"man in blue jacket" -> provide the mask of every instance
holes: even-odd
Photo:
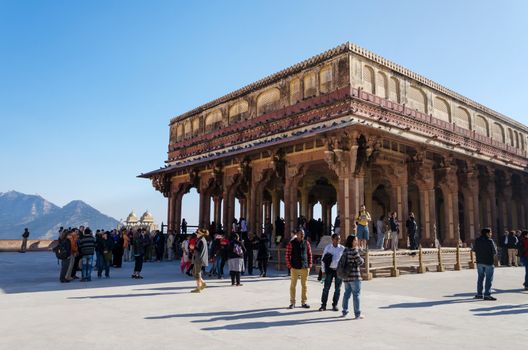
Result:
[[[474,298],[477,299],[481,299],[493,301],[498,299],[491,296],[491,288],[494,271],[494,261],[497,254],[497,249],[492,239],[491,240],[492,233],[490,228],[483,228],[481,231],[481,236],[475,240],[473,249],[476,255],[478,277],[477,284],[477,293]],[[482,293],[484,280],[485,280],[484,293]]]

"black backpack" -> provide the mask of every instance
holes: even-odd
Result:
[[[60,240],[56,247],[53,248],[53,250],[57,258],[57,259],[62,260],[66,259],[68,256],[68,252],[67,243],[69,243],[65,240],[62,240],[61,242]]]

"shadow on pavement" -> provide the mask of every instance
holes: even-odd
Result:
[[[394,304],[386,306],[378,307],[381,309],[386,309],[407,308],[420,308],[437,306],[442,305],[453,304],[473,302],[477,302],[480,300],[476,300],[467,298],[462,298],[460,299],[453,299],[433,301],[414,302]]]
[[[150,320],[156,320],[174,318],[206,318],[190,321],[193,323],[205,323],[221,321],[227,322],[232,321],[274,317],[293,317],[304,314],[315,314],[322,315],[316,310],[307,310],[303,309],[295,310],[288,310],[285,308],[262,308],[262,309],[227,311],[200,313],[174,314],[155,316],[149,316],[144,318]],[[295,326],[313,323],[338,322],[351,319],[340,317],[341,313],[336,312],[334,317],[324,317],[308,319],[292,319],[277,321],[262,321],[246,322],[234,324],[224,324],[220,326],[214,326],[202,328],[202,330],[208,331],[213,330],[243,330],[290,326]]]
[[[517,293],[521,293],[525,291],[524,288],[514,289],[502,289],[492,288],[492,294],[500,294]],[[451,295],[445,296],[443,296],[449,298],[452,297],[473,297],[476,293],[477,292],[473,292],[469,293],[459,293]]]
[[[117,298],[138,297],[146,297],[162,295],[178,294],[182,294],[184,293],[169,292],[167,293],[147,293],[129,294],[125,294],[103,295],[92,296],[76,297],[69,297],[66,299],[96,299]]]
[[[528,313],[528,304],[521,304],[519,305],[500,305],[491,307],[471,309],[470,311],[475,312],[475,316],[498,316],[511,315]]]
[[[322,318],[286,320],[272,322],[252,322],[233,324],[229,324],[220,326],[212,327],[207,327],[201,329],[205,331],[222,330],[244,330],[261,329],[277,327],[300,326],[310,324],[314,324],[331,323],[352,320],[351,318],[346,318],[335,316],[337,317],[330,317]]]
[[[284,316],[293,315],[297,315],[309,313],[313,313],[315,310],[296,311],[283,313],[278,311],[283,309],[274,309],[276,310],[264,311],[265,312],[260,311],[256,312],[226,316],[215,317],[208,319],[190,321],[196,323],[202,323],[220,321],[234,321],[242,319],[247,319],[269,317]]]
[[[277,308],[265,308],[261,309],[248,310],[226,311],[214,312],[198,313],[176,314],[157,316],[153,316],[145,317],[145,319],[156,319],[179,318],[203,317],[219,316],[238,315],[248,313],[253,313],[280,310]]]

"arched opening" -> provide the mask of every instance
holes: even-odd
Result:
[[[199,221],[199,213],[196,209],[197,205],[195,204],[199,203],[199,194],[196,188],[192,187],[187,193],[183,195],[181,207],[182,207],[181,218],[187,222],[187,233],[192,233],[198,227]]]
[[[372,194],[372,202],[371,215],[373,220],[378,218],[383,215],[387,218],[389,217],[391,211],[390,192],[390,188],[385,184],[380,184],[375,189]]]

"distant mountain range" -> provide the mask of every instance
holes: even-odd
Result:
[[[37,195],[29,195],[14,191],[10,191],[5,193],[0,193],[0,239],[19,239],[26,226],[30,232],[30,239],[53,239],[57,238],[59,227],[77,227],[81,225],[88,226],[94,229],[111,229],[116,228],[119,223],[116,219],[105,215],[89,205],[79,200],[74,200],[67,204],[62,208]]]

